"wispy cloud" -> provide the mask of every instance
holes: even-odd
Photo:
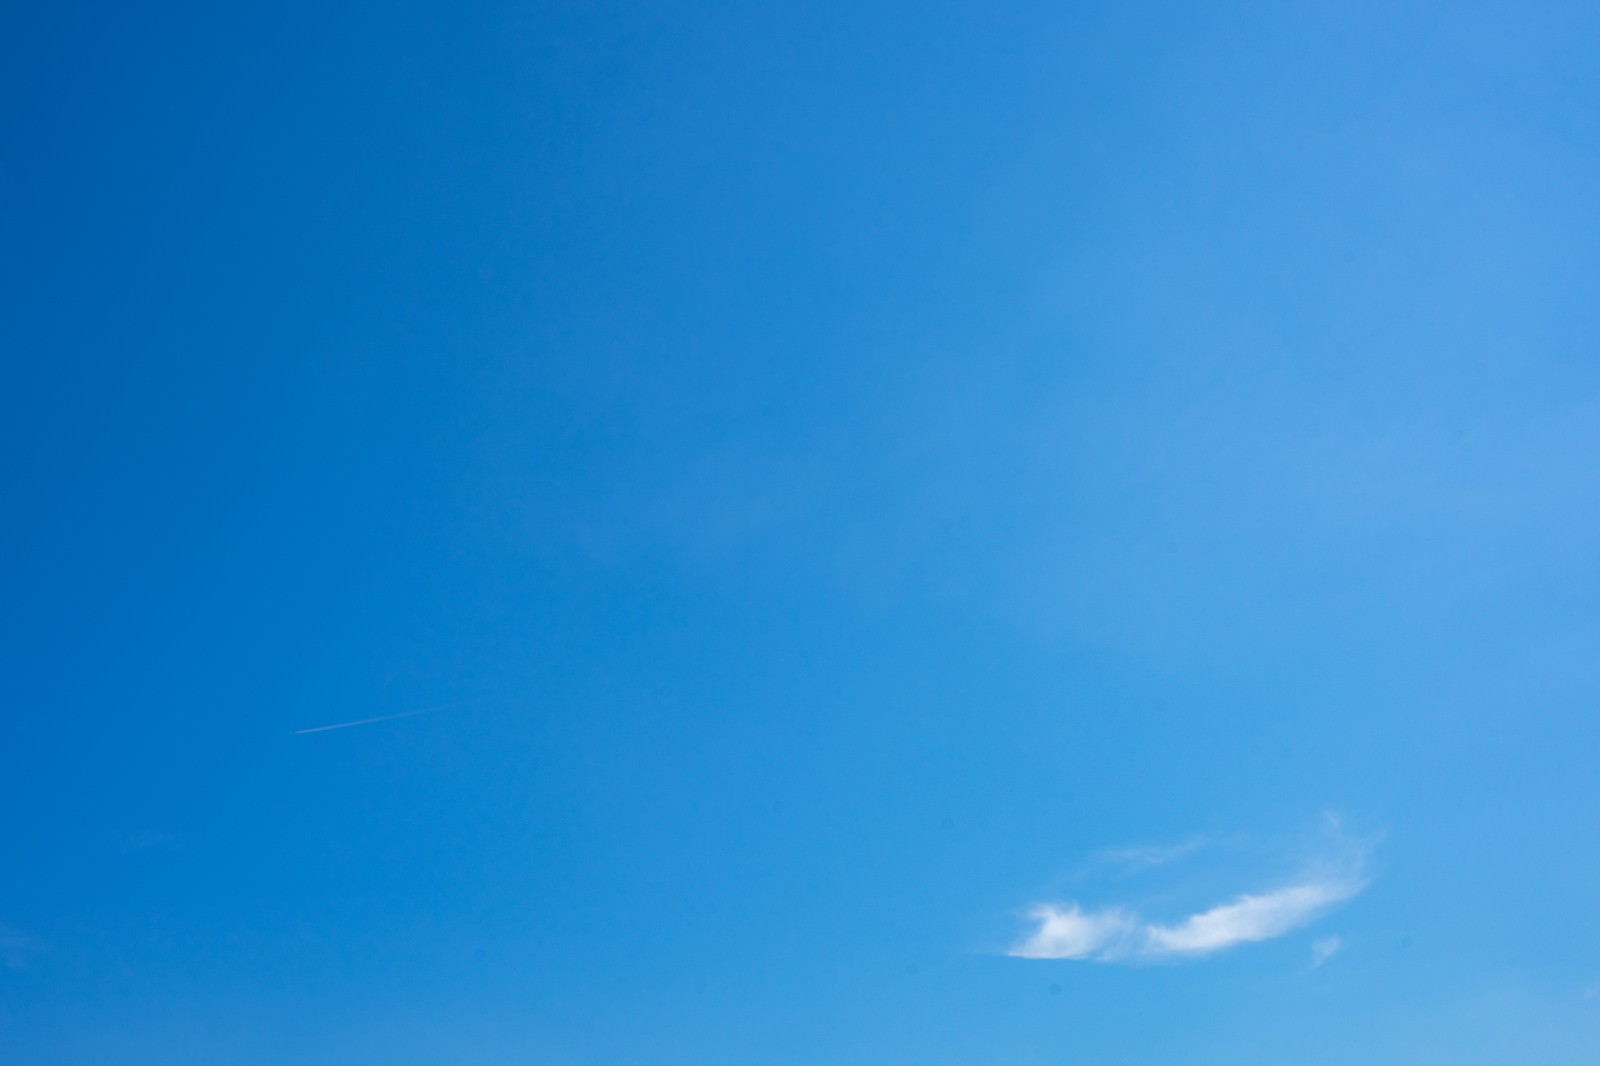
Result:
[[[1322,965],[1342,948],[1342,940],[1336,936],[1317,939],[1312,945],[1312,967],[1316,968]]]
[[[1012,948],[1009,955],[1027,958],[1062,959],[1110,958],[1121,955],[1123,948],[1139,938],[1142,927],[1136,918],[1119,909],[1085,912],[1077,903],[1063,907],[1047,904],[1037,905],[1028,913],[1038,923],[1032,935]]]
[[[1242,895],[1233,901],[1193,915],[1173,926],[1152,925],[1147,928],[1149,942],[1147,950],[1156,955],[1205,955],[1240,944],[1273,939],[1301,926],[1330,907],[1353,896],[1363,887],[1359,883],[1311,882],[1293,885],[1259,895]]]
[[[1202,957],[1242,944],[1272,939],[1301,927],[1335,905],[1356,895],[1364,886],[1361,882],[1327,882],[1296,883],[1267,893],[1242,895],[1231,901],[1194,914],[1173,924],[1149,923],[1121,906],[1087,912],[1076,903],[1066,905],[1038,904],[1028,912],[1036,923],[1033,932],[1010,950],[1011,955],[1024,958],[1075,959],[1116,962]]]
[[[1134,873],[1161,866],[1186,858],[1203,848],[1208,842],[1205,837],[1195,836],[1177,843],[1146,845],[1108,849],[1099,853],[1095,858],[1097,864],[1115,867],[1126,873]]]
[[[1363,850],[1341,839],[1342,858],[1336,863],[1326,864],[1271,890],[1241,895],[1170,922],[1148,920],[1125,904],[1089,909],[1076,902],[1036,904],[1026,912],[1034,927],[1008,953],[1020,958],[1131,962],[1201,958],[1244,944],[1274,939],[1302,927],[1361,892],[1367,886]],[[1330,938],[1315,945],[1315,964],[1319,965],[1339,948],[1338,938]],[[1337,823],[1330,819],[1330,827],[1337,833]]]

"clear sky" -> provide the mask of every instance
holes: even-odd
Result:
[[[1600,19],[1582,3],[456,3],[92,4],[10,3],[0,23],[0,301],[0,1060],[9,1066],[281,1064],[1367,1066],[1591,1066],[1600,1045]]]

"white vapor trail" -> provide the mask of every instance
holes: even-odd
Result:
[[[292,735],[304,735],[365,725],[422,715],[446,708],[442,707],[431,707],[346,722],[301,729],[292,731]]]

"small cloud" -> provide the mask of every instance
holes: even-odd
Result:
[[[1147,922],[1121,907],[1086,912],[1075,902],[1064,907],[1047,904],[1037,905],[1028,912],[1037,924],[1033,932],[1008,952],[1017,958],[1084,959],[1106,962],[1148,961],[1206,956],[1238,945],[1274,939],[1304,925],[1329,908],[1354,896],[1365,886],[1358,882],[1307,882],[1260,894],[1246,894],[1171,924]]]
[[[1149,921],[1125,905],[1088,909],[1076,902],[1036,904],[1027,912],[1034,924],[1032,931],[1009,950],[1010,955],[1023,958],[1091,960],[1101,962],[1134,962],[1201,958],[1244,944],[1273,940],[1303,926],[1363,891],[1368,882],[1362,871],[1366,849],[1340,839],[1341,859],[1304,873],[1299,879],[1269,891],[1245,894],[1171,922]],[[1326,961],[1340,947],[1338,938],[1327,938],[1314,944],[1314,966]],[[1156,860],[1170,854],[1185,854],[1199,843],[1144,857]]]
[[[1149,926],[1148,933],[1151,949],[1155,954],[1204,955],[1243,943],[1272,939],[1299,927],[1325,909],[1354,895],[1362,885],[1313,882],[1295,885],[1259,895],[1242,895],[1233,901],[1193,915],[1173,926]]]
[[[1137,921],[1120,911],[1114,910],[1097,913],[1086,913],[1075,903],[1064,909],[1051,905],[1037,905],[1029,914],[1039,923],[1033,934],[1010,951],[1011,955],[1024,958],[1077,959],[1098,957],[1123,941],[1137,929]]]
[[[1208,841],[1204,837],[1196,836],[1175,844],[1148,845],[1110,849],[1100,853],[1098,857],[1101,863],[1119,868],[1124,873],[1134,873],[1172,863],[1187,857],[1204,847]]]
[[[1312,943],[1312,967],[1316,968],[1321,966],[1342,948],[1342,940],[1336,936],[1331,937],[1321,938]]]

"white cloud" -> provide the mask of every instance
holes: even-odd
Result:
[[[1124,940],[1137,929],[1136,921],[1119,911],[1114,910],[1093,914],[1083,912],[1075,903],[1064,909],[1051,905],[1038,905],[1029,913],[1039,923],[1033,934],[1009,951],[1012,956],[1029,958],[1078,959],[1099,956]]]
[[[1162,845],[1146,845],[1109,849],[1101,853],[1097,858],[1101,863],[1117,867],[1127,873],[1134,873],[1171,863],[1186,858],[1207,845],[1206,837],[1195,836],[1178,843]]]
[[[1342,941],[1338,936],[1320,938],[1312,943],[1312,968],[1320,967],[1342,948]]]
[[[1301,875],[1269,891],[1244,894],[1173,920],[1154,920],[1123,904],[1090,909],[1077,902],[1036,904],[1026,912],[1033,928],[1009,949],[1009,955],[1026,958],[1087,960],[1102,962],[1135,962],[1202,958],[1240,945],[1275,939],[1304,926],[1361,892],[1369,882],[1363,870],[1370,841],[1355,841],[1344,834],[1336,817],[1329,815],[1326,821],[1327,835],[1319,848],[1321,859],[1304,868]],[[1102,857],[1127,857],[1151,867],[1185,856],[1201,846],[1201,837],[1182,845],[1101,853]],[[1321,965],[1341,947],[1337,937],[1329,937],[1313,944],[1313,965]]]
[[[1086,959],[1105,962],[1149,961],[1178,958],[1199,958],[1242,944],[1273,939],[1300,927],[1335,905],[1356,895],[1365,883],[1353,880],[1311,880],[1261,894],[1244,894],[1231,901],[1191,915],[1173,924],[1146,922],[1121,906],[1088,912],[1075,903],[1064,906],[1039,904],[1028,912],[1036,924],[1034,930],[1008,952],[1015,957],[1055,959]]]
[[[1357,884],[1310,882],[1259,895],[1242,895],[1232,902],[1192,915],[1175,926],[1148,926],[1147,933],[1151,952],[1160,955],[1207,954],[1239,944],[1272,939],[1300,926],[1327,908],[1354,895],[1361,887]]]

